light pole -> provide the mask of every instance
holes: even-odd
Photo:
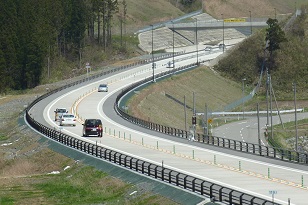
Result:
[[[174,71],[175,66],[174,55],[174,22],[172,21],[173,28],[172,33],[173,31],[173,67],[172,65],[173,69],[173,73]]]
[[[249,11],[250,15],[250,30],[252,36],[252,24],[251,11]]]
[[[223,43],[223,54],[224,52],[225,45],[224,42],[224,19],[223,14],[221,14],[222,18],[223,28],[223,37],[222,35]]]
[[[153,45],[154,47],[153,38],[153,25],[151,25],[152,29],[152,53],[151,51],[152,55],[152,62],[153,76],[153,82],[155,82],[155,75],[154,70],[155,66],[154,57],[154,53],[153,52],[154,48]]]
[[[246,81],[246,78],[243,78],[242,81],[242,104],[243,118],[244,120],[244,113],[245,115],[244,110],[244,81]]]
[[[197,66],[198,64],[198,34],[197,36],[198,31],[197,22],[197,18],[195,19],[196,21],[196,27],[195,31],[196,29],[196,34],[195,38],[197,39],[195,40],[196,46],[196,51],[197,57],[196,55],[197,59]]]
[[[298,153],[298,137],[297,122],[297,113],[296,98],[296,82],[293,83],[294,89],[294,99],[295,115],[295,139],[296,137],[295,141],[296,145],[295,144],[295,149]]]

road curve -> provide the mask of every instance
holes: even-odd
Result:
[[[75,109],[81,121],[86,118],[101,118],[104,123],[104,138],[98,138],[94,137],[88,138],[81,137],[82,133],[82,128],[79,122],[76,127],[64,127],[61,131],[75,137],[105,146],[151,162],[157,164],[162,164],[166,167],[203,179],[253,195],[270,200],[273,198],[268,191],[277,191],[274,201],[283,204],[287,204],[289,197],[292,204],[304,204],[305,197],[307,194],[307,187],[302,183],[302,179],[308,178],[307,166],[300,166],[291,168],[285,165],[279,165],[273,162],[269,163],[262,160],[255,159],[251,159],[246,156],[233,155],[214,150],[194,142],[171,138],[152,131],[147,131],[135,125],[130,124],[117,116],[113,110],[113,106],[115,95],[125,87],[136,81],[152,75],[151,65],[144,65],[127,71],[108,76],[106,78],[59,92],[52,101],[41,102],[41,104],[46,103],[47,105],[43,111],[43,118],[36,106],[30,110],[35,119],[43,122],[56,129],[59,129],[58,123],[53,120],[54,112],[55,108],[60,107]],[[99,93],[95,90],[101,82],[109,84],[109,93]],[[165,65],[169,60],[157,61],[157,68],[155,72],[160,72],[167,69]],[[181,64],[188,64],[196,60],[189,58],[181,61],[178,59],[177,67]],[[200,59],[204,58],[214,58],[220,54],[219,52],[211,55],[199,56]]]

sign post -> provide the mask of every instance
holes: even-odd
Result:
[[[269,194],[272,195],[272,201],[274,204],[274,195],[278,193],[276,190],[271,190],[270,189]]]
[[[87,79],[89,76],[89,70],[91,67],[89,62],[86,63],[87,75]]]

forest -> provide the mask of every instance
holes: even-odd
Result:
[[[114,14],[118,12],[118,0],[28,0],[24,1],[16,0],[0,0],[0,65],[0,93],[5,93],[11,90],[21,90],[35,87],[40,84],[40,81],[43,67],[49,66],[52,59],[62,57],[76,61],[81,57],[81,52],[85,45],[85,37],[92,43],[101,46],[105,50],[111,43],[111,21]],[[123,19],[125,19],[125,10],[123,10]],[[125,6],[125,0],[120,3]]]

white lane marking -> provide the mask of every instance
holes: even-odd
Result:
[[[244,193],[248,193],[254,196],[258,196],[265,199],[270,199],[271,201],[271,197],[254,192],[245,189],[241,189],[240,187],[235,186],[219,181],[199,175],[189,172],[184,171],[184,170],[173,167],[166,164],[166,160],[164,160],[164,166],[173,170],[192,176],[209,181],[213,183],[219,184],[226,187],[232,188],[232,189],[240,191]],[[143,157],[126,152],[122,150],[119,150],[113,147],[110,147],[106,145],[100,143],[96,143],[99,145],[104,147],[108,149],[111,149],[117,152],[121,153],[146,161],[157,165],[161,165],[161,163],[156,161],[151,160],[147,158],[143,158]],[[84,140],[87,141],[91,143],[94,141],[87,138],[81,138]],[[81,137],[76,134],[69,131],[66,131],[69,133],[80,138]],[[284,201],[280,201],[282,200],[275,199],[275,201],[279,201],[281,203],[287,203]]]
[[[246,121],[238,123],[240,126],[240,124],[244,124],[248,122]]]
[[[187,145],[182,143],[178,143],[173,141],[160,138],[142,133],[123,126],[115,122],[108,118],[104,118],[100,111],[99,111],[99,115],[110,123],[115,125],[119,127],[144,136],[148,136],[153,138],[163,140],[161,141],[171,142],[174,144],[182,145],[199,150],[206,150],[206,151],[214,154],[218,154],[224,156],[249,162],[262,165],[286,170],[304,174],[308,174],[308,172],[291,168],[267,163],[260,161],[253,160],[246,158],[236,156],[219,152],[211,150],[205,149],[200,148],[192,145]],[[53,120],[52,121],[49,115],[51,107],[57,102],[61,99],[70,94],[77,91],[82,89],[85,87],[95,84],[99,82],[116,76],[121,75],[126,72],[130,72],[129,71],[125,71],[122,73],[117,74],[113,76],[111,76],[102,80],[99,80],[74,90],[64,95],[63,95],[56,99],[54,103],[53,103],[49,106],[47,115],[50,122],[52,122],[55,124]],[[98,108],[99,110],[100,105],[108,97],[112,94],[125,87],[126,85],[123,86],[114,90],[115,91],[111,92],[102,99],[98,104],[97,110]],[[242,124],[247,122],[243,122],[240,124]]]
[[[121,125],[108,118],[105,118],[103,114],[101,114],[100,106],[101,108],[102,106],[101,105],[105,99],[111,95],[124,87],[126,86],[124,86],[115,90],[107,95],[98,103],[97,110],[100,116],[107,121],[112,124],[123,129],[130,131],[130,132],[160,140],[175,144],[176,145],[180,145],[189,147],[197,150],[204,151],[204,150],[213,154],[218,154],[224,156],[249,162],[266,166],[274,167],[275,168],[284,169],[284,170],[296,172],[304,174],[308,174],[308,172],[291,168],[278,165],[276,165],[260,161],[253,160],[246,158],[236,156],[216,151],[205,149],[191,145],[180,143],[165,139],[146,134]],[[243,141],[244,142],[245,142],[244,138]]]

